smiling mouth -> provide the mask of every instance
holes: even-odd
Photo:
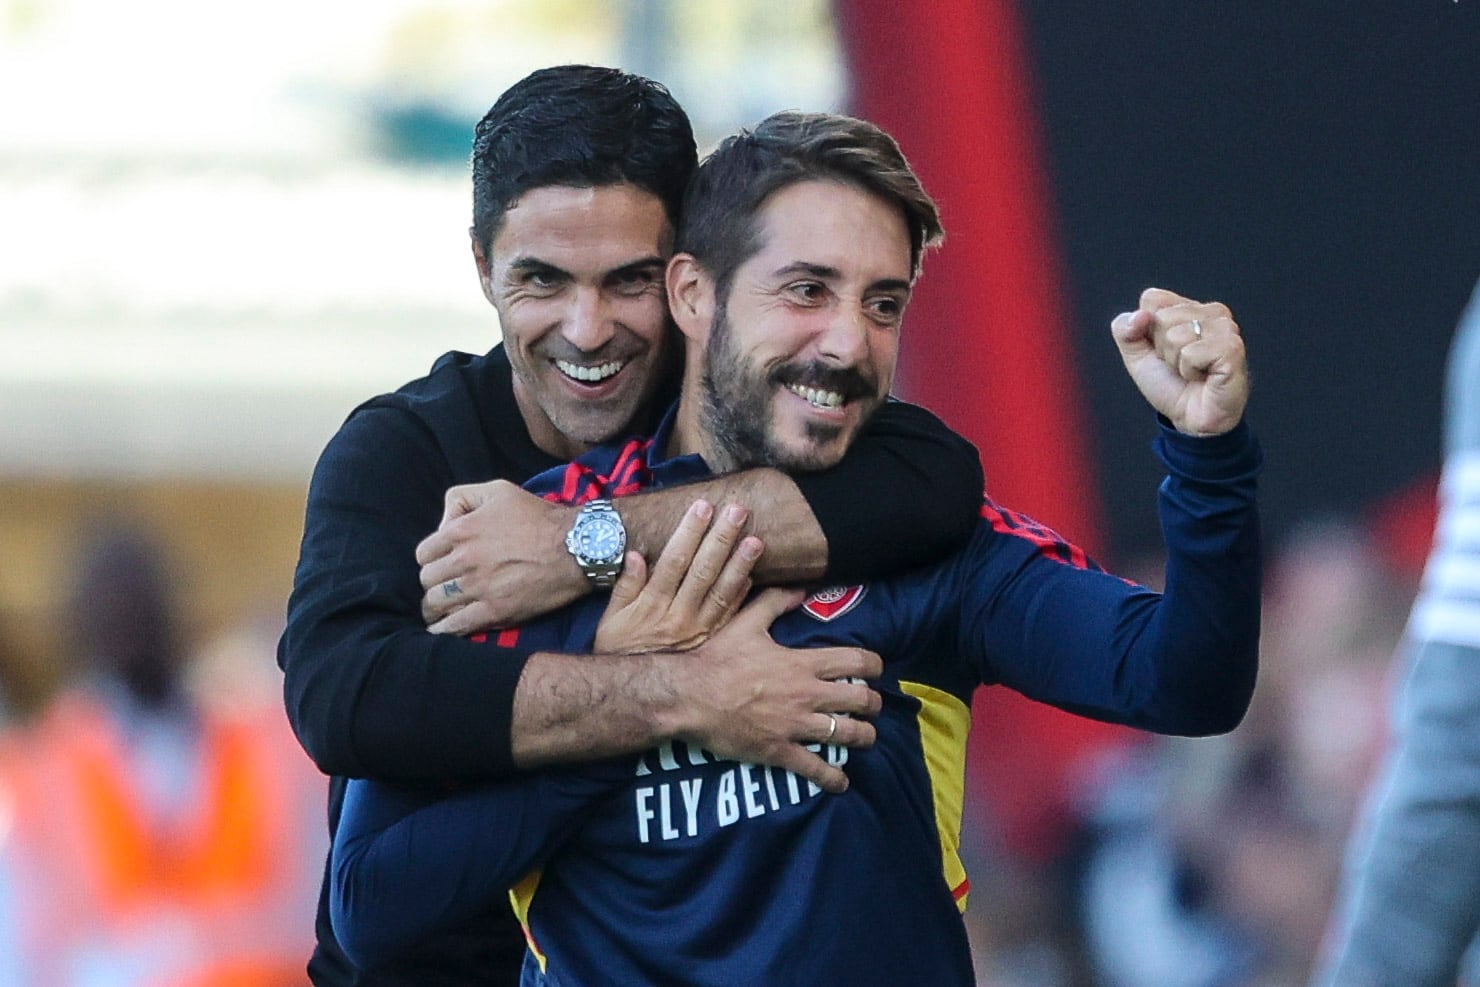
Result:
[[[611,361],[592,366],[578,364],[557,359],[553,361],[557,369],[566,377],[581,383],[591,384],[600,383],[616,375],[626,365],[626,361]]]
[[[788,390],[817,408],[824,409],[834,409],[839,408],[844,404],[846,399],[841,392],[795,384],[785,384]]]

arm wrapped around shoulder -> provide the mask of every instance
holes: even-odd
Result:
[[[828,543],[827,582],[859,583],[940,560],[961,548],[970,537],[978,519],[984,480],[980,457],[974,445],[952,431],[927,409],[891,399],[872,417],[839,465],[819,472],[794,474],[793,478],[819,522]]]

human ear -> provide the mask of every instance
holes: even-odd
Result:
[[[712,279],[692,255],[679,252],[671,258],[666,269],[666,285],[670,312],[675,323],[688,340],[701,344],[707,341],[714,314],[714,289]]]

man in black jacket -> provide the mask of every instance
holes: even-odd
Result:
[[[344,775],[442,786],[504,776],[512,771],[645,749],[680,734],[726,756],[788,768],[835,792],[847,785],[843,773],[807,750],[822,711],[863,714],[838,720],[835,744],[868,745],[879,696],[842,678],[875,676],[879,657],[854,648],[787,650],[745,621],[718,627],[750,582],[859,581],[942,557],[971,532],[983,482],[975,451],[920,408],[890,402],[838,467],[793,478],[765,469],[623,500],[617,515],[533,502],[514,485],[613,437],[651,431],[653,414],[676,394],[677,350],[664,302],[663,277],[681,197],[697,158],[689,122],[663,86],[616,70],[568,66],[538,71],[508,90],[479,124],[475,135],[472,246],[484,292],[499,314],[504,344],[481,356],[446,354],[428,375],[358,407],[325,449],[311,483],[302,551],[280,650],[289,718],[308,753],[331,776],[330,827],[337,825]],[[461,635],[505,627],[611,582],[615,571],[580,534],[620,520],[628,546],[655,560],[676,528],[685,533],[700,580],[696,615],[705,626],[689,651],[589,657],[500,648],[500,663]],[[335,943],[321,904],[318,947],[308,969],[315,984],[516,984],[524,945],[509,909],[500,907],[373,978],[355,972]]]

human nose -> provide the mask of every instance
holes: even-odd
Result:
[[[562,325],[562,335],[572,345],[583,352],[596,352],[615,335],[615,325],[601,292],[593,289],[579,289],[573,293],[571,302]]]
[[[818,342],[818,350],[824,360],[843,366],[851,366],[863,361],[868,354],[870,325],[864,313],[849,306],[839,306],[838,310],[828,323]]]

